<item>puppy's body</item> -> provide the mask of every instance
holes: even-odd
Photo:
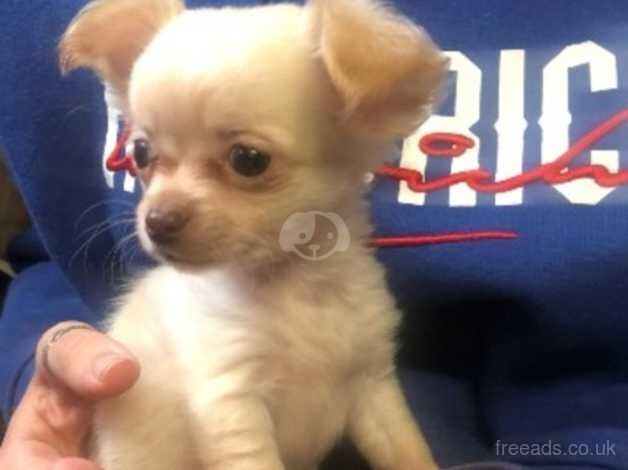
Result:
[[[325,268],[311,265],[286,267],[263,282],[253,285],[233,272],[213,271],[198,275],[184,275],[168,267],[157,269],[140,282],[115,317],[110,331],[113,337],[130,346],[141,361],[144,371],[138,385],[127,395],[106,405],[98,412],[97,427],[99,460],[105,469],[189,469],[284,468],[278,459],[290,470],[313,469],[348,428],[359,445],[374,454],[378,467],[391,469],[428,468],[429,453],[419,437],[397,387],[393,366],[394,340],[398,315],[386,290],[382,270],[367,250],[358,248],[331,258]]]
[[[438,51],[417,27],[371,0],[316,0],[304,7],[285,5],[246,9],[208,9],[186,12],[178,0],[99,0],[87,8],[68,29],[61,46],[64,67],[90,66],[111,85],[133,125],[134,158],[146,193],[138,208],[138,233],[144,249],[166,264],[137,282],[112,318],[110,333],[138,356],[143,370],[138,384],[128,393],[98,408],[93,453],[105,470],[313,470],[343,433],[348,433],[376,470],[421,470],[435,467],[430,453],[416,427],[398,385],[394,369],[395,335],[400,317],[387,290],[384,274],[366,243],[370,232],[363,200],[363,174],[374,169],[394,141],[413,130],[425,116],[446,68]],[[310,212],[342,221],[350,239],[338,244],[330,230],[317,233],[302,215]],[[304,242],[313,253],[332,253],[312,261],[291,248]]]

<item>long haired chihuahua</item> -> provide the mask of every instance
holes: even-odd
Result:
[[[105,470],[314,470],[342,435],[347,434],[374,468],[381,470],[420,470],[436,468],[430,452],[412,417],[399,385],[394,366],[395,341],[400,315],[386,285],[385,274],[368,245],[370,230],[364,194],[364,175],[379,166],[398,140],[412,132],[426,118],[446,72],[446,60],[420,28],[375,0],[312,0],[304,6],[285,4],[245,8],[213,8],[186,10],[180,0],[97,0],[88,5],[70,25],[60,44],[62,68],[90,67],[112,89],[132,126],[133,158],[145,192],[137,211],[138,236],[145,250],[162,263],[136,282],[110,319],[109,334],[133,350],[142,365],[142,376],[131,391],[98,407],[95,421],[93,457]]]

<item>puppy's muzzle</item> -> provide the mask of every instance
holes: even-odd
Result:
[[[173,242],[182,231],[190,219],[190,213],[182,207],[170,206],[156,207],[150,209],[145,219],[146,230],[148,235],[153,242],[157,244],[165,244]]]

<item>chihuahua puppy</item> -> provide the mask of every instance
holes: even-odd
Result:
[[[137,232],[145,250],[163,263],[137,281],[112,316],[108,332],[135,353],[143,367],[140,380],[129,392],[100,406],[96,414],[92,457],[106,470],[314,470],[345,432],[376,470],[424,470],[436,468],[429,449],[413,420],[394,372],[395,341],[400,315],[386,285],[385,274],[368,245],[370,230],[364,197],[364,175],[378,166],[397,140],[413,131],[426,117],[446,72],[446,60],[420,28],[375,0],[312,0],[304,6],[283,4],[254,7],[186,10],[179,0],[97,0],[88,5],[70,25],[60,44],[61,65],[67,71],[81,66],[93,69],[114,91],[132,126],[131,142],[137,171],[145,191],[137,212]]]

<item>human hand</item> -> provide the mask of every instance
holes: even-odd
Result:
[[[35,373],[22,400],[8,425],[7,432],[0,451],[0,470],[98,470],[97,465],[86,459],[86,442],[89,435],[94,404],[101,400],[121,394],[130,388],[138,379],[140,371],[138,362],[128,350],[105,335],[82,323],[64,322],[53,327],[43,335],[37,348]]]

